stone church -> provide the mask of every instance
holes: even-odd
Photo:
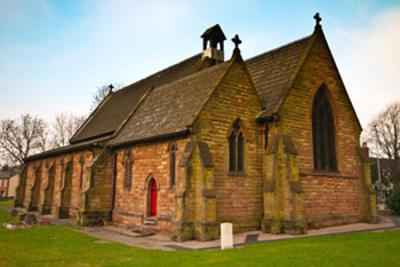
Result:
[[[165,234],[176,240],[211,240],[219,237],[219,223],[232,222],[235,232],[258,230],[267,232],[301,234],[312,228],[359,222],[375,222],[377,218],[375,193],[371,184],[368,153],[368,148],[359,146],[361,126],[338,70],[320,24],[320,16],[316,14],[316,25],[311,35],[246,60],[242,58],[237,34],[232,40],[235,45],[232,55],[225,60],[224,42],[226,38],[220,26],[216,25],[208,29],[201,35],[203,51],[163,70],[107,95],[70,140],[70,145],[28,157],[22,172],[15,205],[29,211],[61,218],[74,218],[79,225],[88,226],[110,224],[139,231],[152,231]]]

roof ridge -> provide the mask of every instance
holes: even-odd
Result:
[[[194,55],[184,59],[174,64],[164,68],[157,72],[145,77],[130,84],[114,92],[116,94],[126,90],[131,89],[131,86],[138,84],[146,80],[159,76],[169,70],[170,70],[175,67],[193,59],[201,55],[201,53],[198,53]]]
[[[244,61],[247,63],[250,61],[254,60],[260,57],[265,56],[269,54],[271,54],[280,50],[288,47],[292,45],[296,44],[300,42],[305,41],[313,36],[313,34],[306,36],[288,43],[274,48],[272,49],[257,55],[247,59]]]
[[[190,79],[194,77],[199,76],[205,73],[213,71],[218,68],[221,68],[226,65],[229,65],[230,60],[205,68],[193,73],[187,75],[172,81],[158,86],[156,86],[153,88],[154,90],[166,86],[170,86],[174,84],[174,83],[181,82],[185,80]]]

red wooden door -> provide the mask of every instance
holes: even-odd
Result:
[[[150,182],[149,186],[150,194],[150,215],[151,217],[155,217],[157,214],[157,185],[154,179],[153,178]]]

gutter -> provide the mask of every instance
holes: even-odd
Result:
[[[78,151],[81,150],[90,148],[101,147],[100,143],[98,142],[93,142],[95,143],[91,143],[78,146],[72,146],[68,147],[68,146],[54,150],[47,151],[42,153],[30,156],[25,159],[25,163],[27,163],[34,160],[43,159],[48,157],[55,156],[65,153]]]
[[[190,135],[191,133],[192,132],[188,129],[184,130],[183,130],[173,133],[149,137],[140,139],[128,141],[120,143],[108,145],[113,149],[117,149],[124,146],[133,145],[143,143],[148,143],[157,141],[161,141],[173,138],[182,137],[186,137]]]

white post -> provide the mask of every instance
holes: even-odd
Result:
[[[220,225],[221,231],[221,249],[223,250],[228,249],[232,249],[233,247],[233,237],[232,224],[230,223],[223,223]]]

